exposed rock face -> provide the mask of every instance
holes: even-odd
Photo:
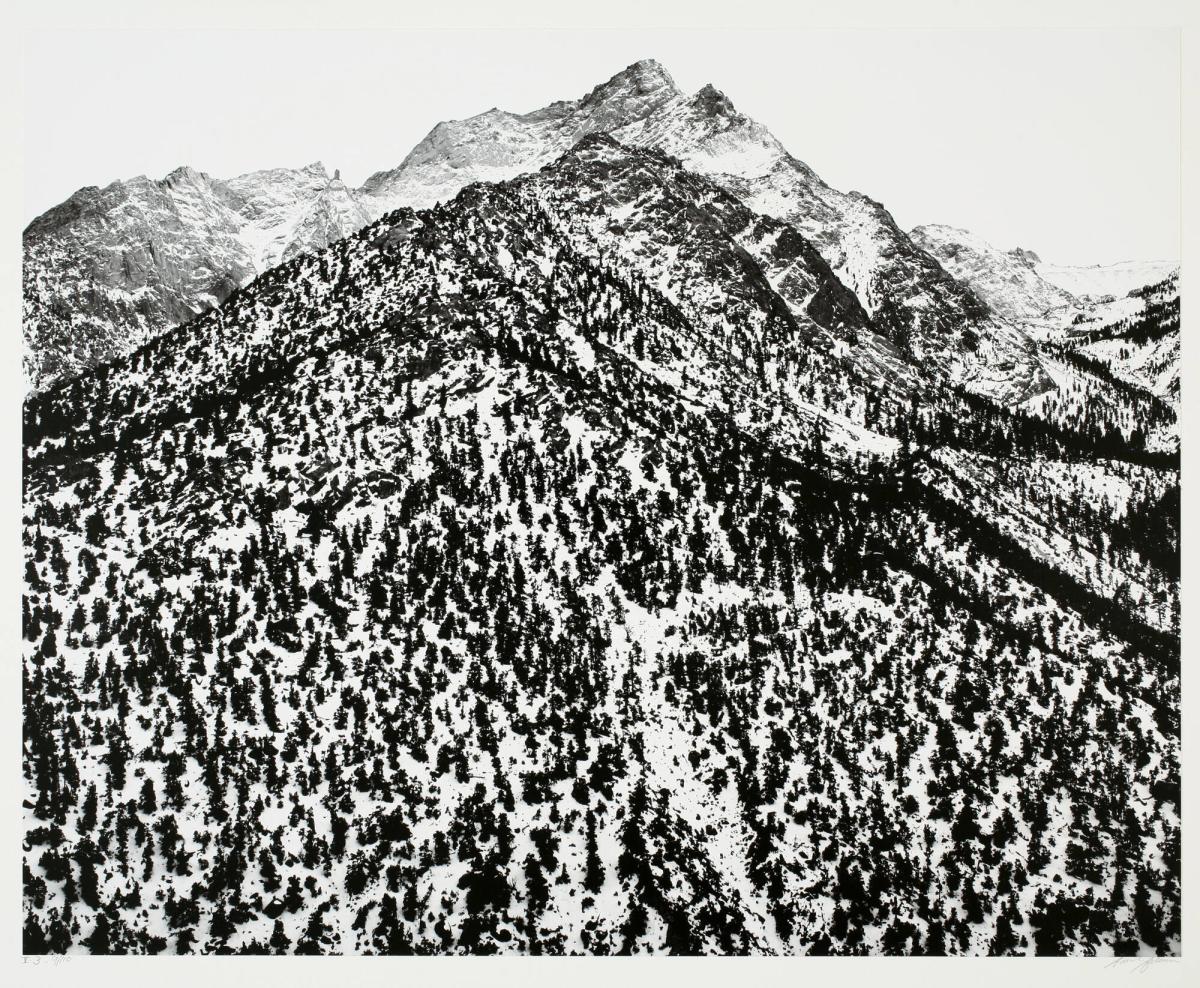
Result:
[[[137,348],[163,330],[221,303],[236,287],[294,255],[322,247],[361,227],[367,217],[340,179],[330,179],[320,163],[302,169],[255,172],[224,182],[190,168],[181,168],[159,181],[141,177],[99,188],[87,187],[31,223],[24,233],[24,270],[26,375],[35,391]]]
[[[1038,272],[1037,265],[1041,261],[1034,252],[1017,249],[1005,253],[968,231],[940,224],[931,224],[915,228],[909,233],[914,242],[937,259],[944,269],[970,286],[998,315],[1019,325],[1043,318],[1052,310],[1078,307],[1079,301],[1067,291],[1044,279]]]
[[[553,104],[543,110],[521,115],[492,110],[468,120],[439,124],[397,169],[372,176],[363,188],[364,200],[374,201],[377,214],[399,205],[420,208],[447,198],[469,182],[498,180],[543,166],[586,134],[603,130],[629,146],[659,148],[678,158],[687,169],[709,176],[756,211],[787,221],[813,244],[843,283],[852,290],[892,345],[922,361],[932,352],[960,351],[946,366],[976,390],[1004,401],[1018,401],[1051,386],[1028,339],[1014,327],[1000,325],[970,288],[956,281],[903,233],[883,206],[858,193],[842,193],[826,185],[809,166],[793,157],[765,127],[737,111],[726,96],[709,84],[692,95],[682,93],[659,63],[647,60],[631,66],[578,101]]]
[[[856,356],[863,366],[901,374],[903,365],[934,369],[991,398],[1019,402],[1052,386],[1027,335],[990,312],[979,296],[900,230],[884,207],[863,195],[834,190],[784,148],[766,128],[737,111],[727,97],[710,85],[691,95],[681,92],[659,63],[649,60],[634,64],[582,97],[521,115],[495,109],[466,120],[439,123],[397,168],[375,174],[356,192],[318,167],[258,172],[222,183],[184,169],[187,188],[140,179],[110,187],[87,221],[68,203],[32,224],[26,236],[27,336],[31,346],[30,375],[36,387],[136,347],[161,330],[223,300],[231,289],[294,254],[319,247],[398,207],[423,208],[449,199],[471,182],[505,180],[546,166],[588,134],[607,133],[625,146],[662,149],[688,169],[709,177],[755,212],[781,219],[816,249],[840,283],[853,292],[876,331]],[[133,285],[111,272],[133,269]]]
[[[530,113],[517,114],[495,108],[465,120],[439,123],[396,168],[371,175],[360,190],[364,201],[377,216],[400,206],[420,209],[451,198],[463,187],[476,181],[501,181],[544,166],[577,142],[584,135],[595,132],[617,132],[628,125],[645,119],[682,97],[671,78],[657,62],[643,61],[629,67],[579,100],[555,103]]]
[[[228,181],[224,186],[231,195],[230,204],[245,221],[243,238],[253,251],[255,265],[259,273],[300,254],[324,247],[365,225],[367,217],[354,192],[346,187],[337,171],[332,179],[319,161],[302,169],[274,169],[250,173]]]

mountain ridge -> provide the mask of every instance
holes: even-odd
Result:
[[[708,954],[1172,954],[1180,949],[1179,699],[1176,472],[1078,421],[1069,432],[962,390],[952,375],[910,372],[914,396],[846,356],[874,331],[870,315],[810,242],[669,156],[590,135],[543,169],[500,183],[475,183],[427,210],[399,209],[318,251],[295,256],[232,292],[224,304],[25,404],[24,943],[27,953]]]
[[[1047,358],[1067,360],[1056,372],[1060,390],[1078,389],[1078,383],[1069,381],[1072,373],[1081,370],[1119,389],[1133,387],[1150,398],[1177,406],[1180,392],[1179,269],[1162,262],[1129,263],[1081,268],[1057,268],[1047,264],[1034,252],[1017,248],[1004,253],[969,231],[944,225],[928,225],[911,230],[914,240],[929,249],[954,276],[971,285],[995,310],[1026,326]],[[1085,291],[1074,296],[1052,278]],[[1177,434],[1169,438],[1159,431],[1159,442],[1178,442]]]
[[[109,359],[223,301],[232,290],[288,257],[325,245],[360,227],[366,219],[340,178],[331,179],[319,162],[302,168],[255,171],[223,182],[186,165],[175,169],[160,181],[141,177],[82,190],[29,224],[25,230],[23,274],[26,377],[36,389]]]
[[[196,270],[215,275],[199,286],[175,278],[169,269],[152,303],[133,296],[110,272],[74,269],[69,254],[87,257],[86,243],[42,244],[45,223],[33,221],[26,242],[27,330],[32,350],[50,351],[47,358],[32,358],[34,378],[52,380],[121,350],[123,330],[130,347],[175,321],[220,302],[227,292],[289,253],[320,246],[396,206],[422,207],[449,196],[474,180],[504,180],[545,165],[587,133],[603,131],[632,146],[661,147],[692,169],[711,176],[757,211],[788,221],[813,243],[897,347],[921,346],[952,336],[992,339],[1015,363],[1014,379],[976,382],[1000,400],[1015,401],[1052,385],[1019,330],[991,319],[984,304],[903,234],[883,207],[863,195],[837,193],[710,84],[690,96],[680,91],[661,64],[647,59],[626,68],[579,99],[557,102],[523,115],[494,109],[464,120],[438,123],[395,169],[374,173],[359,190],[339,189],[335,205],[304,200],[303,223],[283,218],[265,233],[243,216],[259,207],[234,202],[234,217],[226,216],[229,190],[237,194],[240,178],[213,187],[215,202],[203,202],[199,213],[220,215],[207,226],[224,225],[218,251],[197,250]],[[295,194],[275,194],[272,182],[258,181],[254,196],[282,200],[282,213],[298,200]],[[295,175],[300,170],[253,172],[250,176]],[[98,337],[97,354],[87,354],[89,332]],[[98,280],[104,305],[92,302]],[[131,236],[146,239],[135,223]]]

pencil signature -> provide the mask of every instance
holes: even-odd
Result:
[[[1105,969],[1123,969],[1135,974],[1144,974],[1155,966],[1166,964],[1178,964],[1181,960],[1176,957],[1118,957],[1112,959],[1105,965]]]

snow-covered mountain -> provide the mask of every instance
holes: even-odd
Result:
[[[1042,278],[1081,299],[1101,301],[1109,297],[1120,298],[1139,288],[1164,281],[1178,266],[1178,261],[1129,261],[1106,265],[1076,266],[1049,264],[1037,258],[1035,262],[1037,272]]]
[[[979,299],[901,231],[883,206],[860,194],[838,192],[823,182],[809,166],[792,156],[766,128],[736,110],[730,101],[710,84],[691,95],[680,91],[661,64],[647,59],[629,67],[579,100],[555,103],[533,113],[517,114],[495,109],[466,120],[439,124],[396,169],[371,176],[362,190],[380,213],[399,205],[419,208],[449,197],[470,182],[497,180],[542,167],[586,134],[603,131],[628,146],[658,148],[678,158],[686,169],[708,176],[758,212],[784,220],[812,243],[844,284],[851,289],[886,337],[900,349],[944,350],[948,344],[968,351],[977,339],[995,352],[995,364],[1008,364],[1004,374],[969,378],[972,387],[1005,400],[1021,400],[1050,386],[1026,337],[990,318]]]
[[[999,314],[1027,330],[1039,342],[1046,365],[1058,386],[1027,403],[1043,413],[1049,406],[1072,407],[1080,394],[1088,405],[1105,400],[1141,405],[1137,428],[1147,434],[1153,445],[1165,448],[1178,445],[1175,417],[1156,408],[1135,392],[1177,405],[1180,388],[1179,289],[1177,268],[1166,270],[1157,262],[1082,269],[1048,268],[1035,252],[1019,248],[1002,252],[971,232],[943,225],[927,225],[911,230],[912,239],[937,258],[947,271],[967,284]],[[1060,279],[1085,291],[1077,297],[1047,278],[1046,271],[1091,272],[1087,277]]]
[[[233,290],[286,259],[325,246],[361,227],[368,217],[344,183],[318,163],[299,169],[272,169],[221,181],[185,166],[158,181],[140,177],[101,188],[87,187],[32,222],[24,232],[24,324],[26,377],[35,391],[131,351],[164,330],[221,303]]]
[[[214,191],[192,193],[180,206],[172,199],[129,210],[114,189],[114,203],[101,202],[79,223],[71,210],[56,222],[35,221],[26,237],[27,333],[35,379],[48,381],[133,347],[156,332],[225,297],[229,289],[282,258],[320,245],[398,207],[421,208],[448,199],[472,182],[501,180],[539,169],[590,133],[607,133],[626,146],[661,149],[678,158],[687,169],[708,176],[755,211],[783,220],[809,241],[858,300],[892,348],[920,362],[937,361],[973,390],[1009,402],[1024,400],[1052,386],[1031,342],[1019,329],[989,315],[986,305],[899,229],[883,206],[859,194],[835,191],[792,155],[761,125],[742,114],[711,85],[689,95],[680,91],[660,64],[649,60],[634,64],[579,99],[521,115],[494,109],[467,120],[439,123],[398,167],[374,175],[355,193],[320,173],[269,171],[222,183],[204,180]],[[143,280],[92,274],[126,266],[127,255],[165,282],[142,298]],[[157,254],[169,253],[168,271],[157,272]],[[168,233],[156,234],[155,216],[163,216]],[[139,179],[138,188],[163,188]],[[56,231],[44,245],[42,230]],[[148,242],[152,258],[142,260]]]
[[[355,192],[347,188],[337,171],[331,179],[322,163],[316,162],[302,169],[280,168],[249,173],[222,183],[229,205],[244,221],[240,237],[250,250],[256,272],[261,273],[292,257],[321,248],[362,227],[370,217]]]
[[[1178,277],[1111,299],[1077,298],[1043,274],[1040,258],[940,226],[903,233],[880,203],[833,189],[711,86],[686,95],[657,63],[644,61],[575,100],[439,124],[401,164],[352,191],[318,165],[217,180],[189,169],[80,192],[26,229],[26,327],[36,388],[24,407],[24,948],[28,953],[1177,954],[1180,948]]]
[[[658,111],[669,110],[681,96],[667,72],[655,61],[636,62],[579,100],[556,102],[530,113],[518,114],[495,108],[467,119],[438,123],[398,167],[369,176],[361,191],[377,217],[399,206],[421,209],[452,198],[466,185],[482,181],[501,181],[550,163],[588,133],[605,132],[619,138],[626,127],[655,116]]]
[[[1180,951],[1179,471],[1172,456],[1146,450],[1097,400],[1041,417],[962,388],[963,375],[1000,372],[949,337],[906,352],[805,235],[666,154],[591,133],[531,174],[467,188],[429,210],[398,209],[323,249],[282,262],[208,312],[25,403],[24,943],[27,953],[1174,954]]]
[[[1115,299],[1126,298],[1136,291],[1166,281],[1178,268],[1178,263],[1166,261],[1126,262],[1111,265],[1067,266],[1045,263],[1036,251],[1020,248],[1001,250],[967,230],[942,224],[929,224],[914,228],[909,234],[916,244],[931,253],[950,274],[966,283],[1000,315],[1020,325],[1039,322],[1049,315],[1058,320],[1068,309],[1086,313]]]
[[[1047,338],[1049,342],[1103,368],[1117,380],[1143,389],[1178,406],[1180,396],[1181,358],[1179,272],[1175,270],[1161,281],[1133,290],[1126,296],[1092,304]]]
[[[915,243],[935,257],[945,270],[968,285],[1000,316],[1018,325],[1039,321],[1055,310],[1078,309],[1081,303],[1074,295],[1046,278],[1041,272],[1036,255],[1019,248],[1007,251],[1000,250],[969,231],[941,224],[930,224],[915,228],[909,233]]]

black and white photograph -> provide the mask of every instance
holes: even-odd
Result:
[[[6,854],[22,883],[9,934],[29,976],[57,962],[78,985],[94,955],[656,957],[795,958],[794,984],[809,958],[1025,957],[1020,979],[1044,957],[1095,958],[1098,973],[1182,977],[1183,664],[1182,456],[1186,367],[1181,316],[1185,56],[1178,22],[962,27],[884,20],[834,28],[725,8],[720,25],[628,15],[624,27],[541,27],[494,6],[453,25],[291,24],[279,16],[247,27],[36,18],[20,37],[21,177],[7,239],[21,247],[11,346],[13,613],[13,839]]]

